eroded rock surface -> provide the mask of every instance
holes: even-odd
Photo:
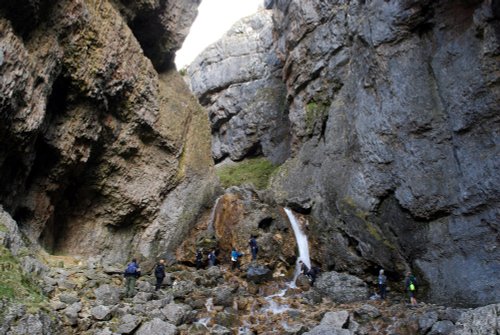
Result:
[[[294,146],[293,157],[284,164],[272,187],[280,203],[291,203],[314,216],[312,229],[321,241],[322,264],[337,270],[346,270],[359,274],[373,272],[373,266],[387,268],[391,277],[399,279],[405,268],[414,268],[427,288],[428,296],[435,301],[471,305],[499,302],[500,288],[495,282],[499,276],[498,267],[494,266],[500,256],[497,237],[499,226],[499,164],[498,133],[500,97],[499,75],[500,53],[498,5],[491,1],[318,1],[274,1],[273,13],[277,52],[284,65],[283,71]]]
[[[227,157],[233,160],[240,160],[248,156],[263,155],[269,158],[272,162],[282,163],[289,156],[289,124],[285,107],[285,87],[281,79],[282,64],[273,50],[272,25],[271,12],[263,10],[254,15],[240,21],[229,30],[222,39],[205,49],[187,69],[190,85],[192,90],[209,113],[212,129],[212,154],[215,160],[219,161]]]
[[[156,1],[120,2],[80,0],[76,1],[22,1],[13,6],[11,1],[3,1],[0,6],[0,202],[32,241],[39,242],[49,251],[70,254],[100,255],[110,261],[124,260],[131,254],[149,257],[167,252],[179,243],[204,205],[212,196],[214,181],[210,151],[210,132],[207,117],[175,70],[171,70],[173,55],[187,33],[187,28],[195,17],[198,1]],[[24,25],[24,16],[30,14],[34,19],[32,24]],[[161,35],[152,39],[153,33],[148,28]]]

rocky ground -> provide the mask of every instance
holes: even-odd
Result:
[[[231,271],[226,264],[199,270],[184,266],[170,266],[163,289],[154,291],[154,278],[149,269],[143,269],[144,274],[136,284],[137,292],[133,298],[124,298],[123,266],[102,266],[93,260],[51,256],[47,258],[51,269],[45,277],[43,290],[49,299],[37,310],[29,310],[25,306],[3,303],[3,319],[0,334],[93,334],[97,335],[126,334],[148,335],[165,334],[339,334],[497,334],[498,328],[500,305],[493,305],[473,310],[463,310],[421,303],[414,307],[407,304],[403,296],[392,292],[388,301],[372,300],[367,298],[369,291],[365,284],[359,284],[356,277],[330,272],[322,273],[315,288],[311,288],[306,278],[298,277],[297,288],[291,288],[283,278],[274,279],[267,276],[251,276],[259,264],[244,264],[241,270]],[[330,287],[330,292],[325,291],[324,287]],[[360,301],[342,303],[338,301]]]

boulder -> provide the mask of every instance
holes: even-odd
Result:
[[[184,304],[170,303],[163,308],[161,309],[161,313],[165,316],[168,321],[177,326],[185,322],[191,309],[192,308],[188,305]]]
[[[359,318],[363,321],[365,322],[379,317],[381,314],[379,310],[379,309],[372,305],[366,304],[364,304],[364,305],[354,311],[354,315]]]
[[[246,276],[247,280],[252,282],[258,284],[268,281],[272,279],[272,272],[267,266],[263,265],[250,265],[247,270]]]
[[[331,298],[335,301],[343,303],[349,302],[360,301],[368,299],[369,291],[367,285],[360,278],[347,274],[333,271],[322,273],[316,281],[314,289],[318,292]]]
[[[106,321],[110,319],[111,317],[111,309],[106,306],[100,305],[92,308],[90,311],[91,314],[94,319],[100,321]]]
[[[336,328],[340,329],[342,328],[348,323],[349,319],[349,313],[346,311],[339,311],[335,312],[326,312],[322,319],[320,325],[325,326],[332,328]]]
[[[443,320],[445,321],[439,321],[434,324],[431,329],[427,334],[428,335],[448,335],[452,333],[455,328],[455,326],[452,322],[448,320]]]
[[[94,290],[95,297],[98,302],[99,303],[103,305],[109,306],[118,304],[120,301],[120,289],[116,287],[106,284],[100,286]]]
[[[310,331],[303,333],[303,335],[353,335],[353,334],[350,330],[346,329],[332,328],[330,326],[320,325],[311,329]]]
[[[59,295],[59,300],[63,303],[70,305],[74,303],[78,302],[81,300],[74,294],[63,293]]]
[[[119,319],[118,325],[116,331],[117,333],[122,334],[129,334],[131,333],[138,327],[141,322],[141,318],[135,315],[130,314],[126,314]]]
[[[218,287],[212,292],[214,293],[213,300],[213,304],[215,305],[219,305],[225,307],[232,307],[234,298],[233,294],[234,290],[230,287],[226,286],[221,286],[223,287]]]
[[[170,323],[161,320],[155,317],[154,319],[143,324],[140,327],[135,334],[138,335],[176,335],[178,332],[176,326]]]
[[[500,332],[500,304],[493,304],[487,306],[481,307],[464,312],[455,325],[456,325],[456,329],[451,332],[452,335],[495,335]]]
[[[419,327],[419,331],[420,331],[425,334],[438,320],[438,313],[435,311],[429,311],[420,316],[418,320]]]

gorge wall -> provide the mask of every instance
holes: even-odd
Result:
[[[187,73],[191,89],[209,113],[212,129],[212,154],[215,161],[220,161],[227,157],[235,161],[251,156],[264,155],[276,163],[282,163],[289,155],[290,130],[285,108],[286,88],[281,79],[281,70],[283,65],[273,49],[272,26],[271,12],[264,11],[256,15],[243,19],[232,27],[223,38],[203,51],[187,69]]]
[[[247,76],[251,69],[259,69],[276,55],[286,91],[285,106],[275,110],[259,109],[259,122],[271,123],[278,110],[284,115],[283,129],[289,129],[287,159],[273,179],[270,191],[277,202],[309,215],[308,234],[319,242],[312,256],[323,268],[363,275],[385,267],[391,280],[399,280],[406,269],[413,269],[422,280],[426,294],[431,301],[460,305],[479,305],[500,301],[500,290],[496,282],[500,273],[499,262],[500,182],[498,141],[500,98],[500,6],[498,1],[359,0],[345,1],[277,1],[266,1],[266,7],[272,9],[274,43],[267,58],[262,56],[253,58],[262,62],[236,62],[232,56],[238,48],[230,43],[232,38],[230,34],[198,58],[189,70],[192,88],[211,114],[213,136],[216,140],[212,151],[217,160],[225,155],[237,161],[247,154],[226,144],[227,153],[222,155],[217,143],[221,137],[238,144],[239,137],[232,139],[222,130],[219,113],[225,118],[238,119],[239,129],[245,129],[244,113],[251,109],[244,105],[230,110],[227,97],[246,97],[244,86],[260,79]],[[220,79],[202,77],[202,72],[218,68]],[[215,50],[228,58],[215,58]],[[259,36],[270,34],[264,30]],[[264,156],[273,157],[262,150]]]
[[[177,1],[123,1],[89,0],[65,1],[24,0],[20,1],[2,1],[0,5],[0,175],[0,203],[33,242],[38,242],[50,252],[74,255],[101,255],[106,261],[123,261],[132,256],[154,257],[167,252],[181,240],[191,224],[213,195],[215,181],[210,154],[210,135],[208,118],[175,69],[173,59],[196,15],[199,0]]]

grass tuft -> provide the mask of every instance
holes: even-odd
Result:
[[[223,187],[227,188],[231,186],[239,186],[250,183],[254,185],[258,189],[263,189],[267,188],[271,176],[279,166],[273,164],[265,158],[251,158],[234,164],[223,166],[217,169],[217,173]]]

